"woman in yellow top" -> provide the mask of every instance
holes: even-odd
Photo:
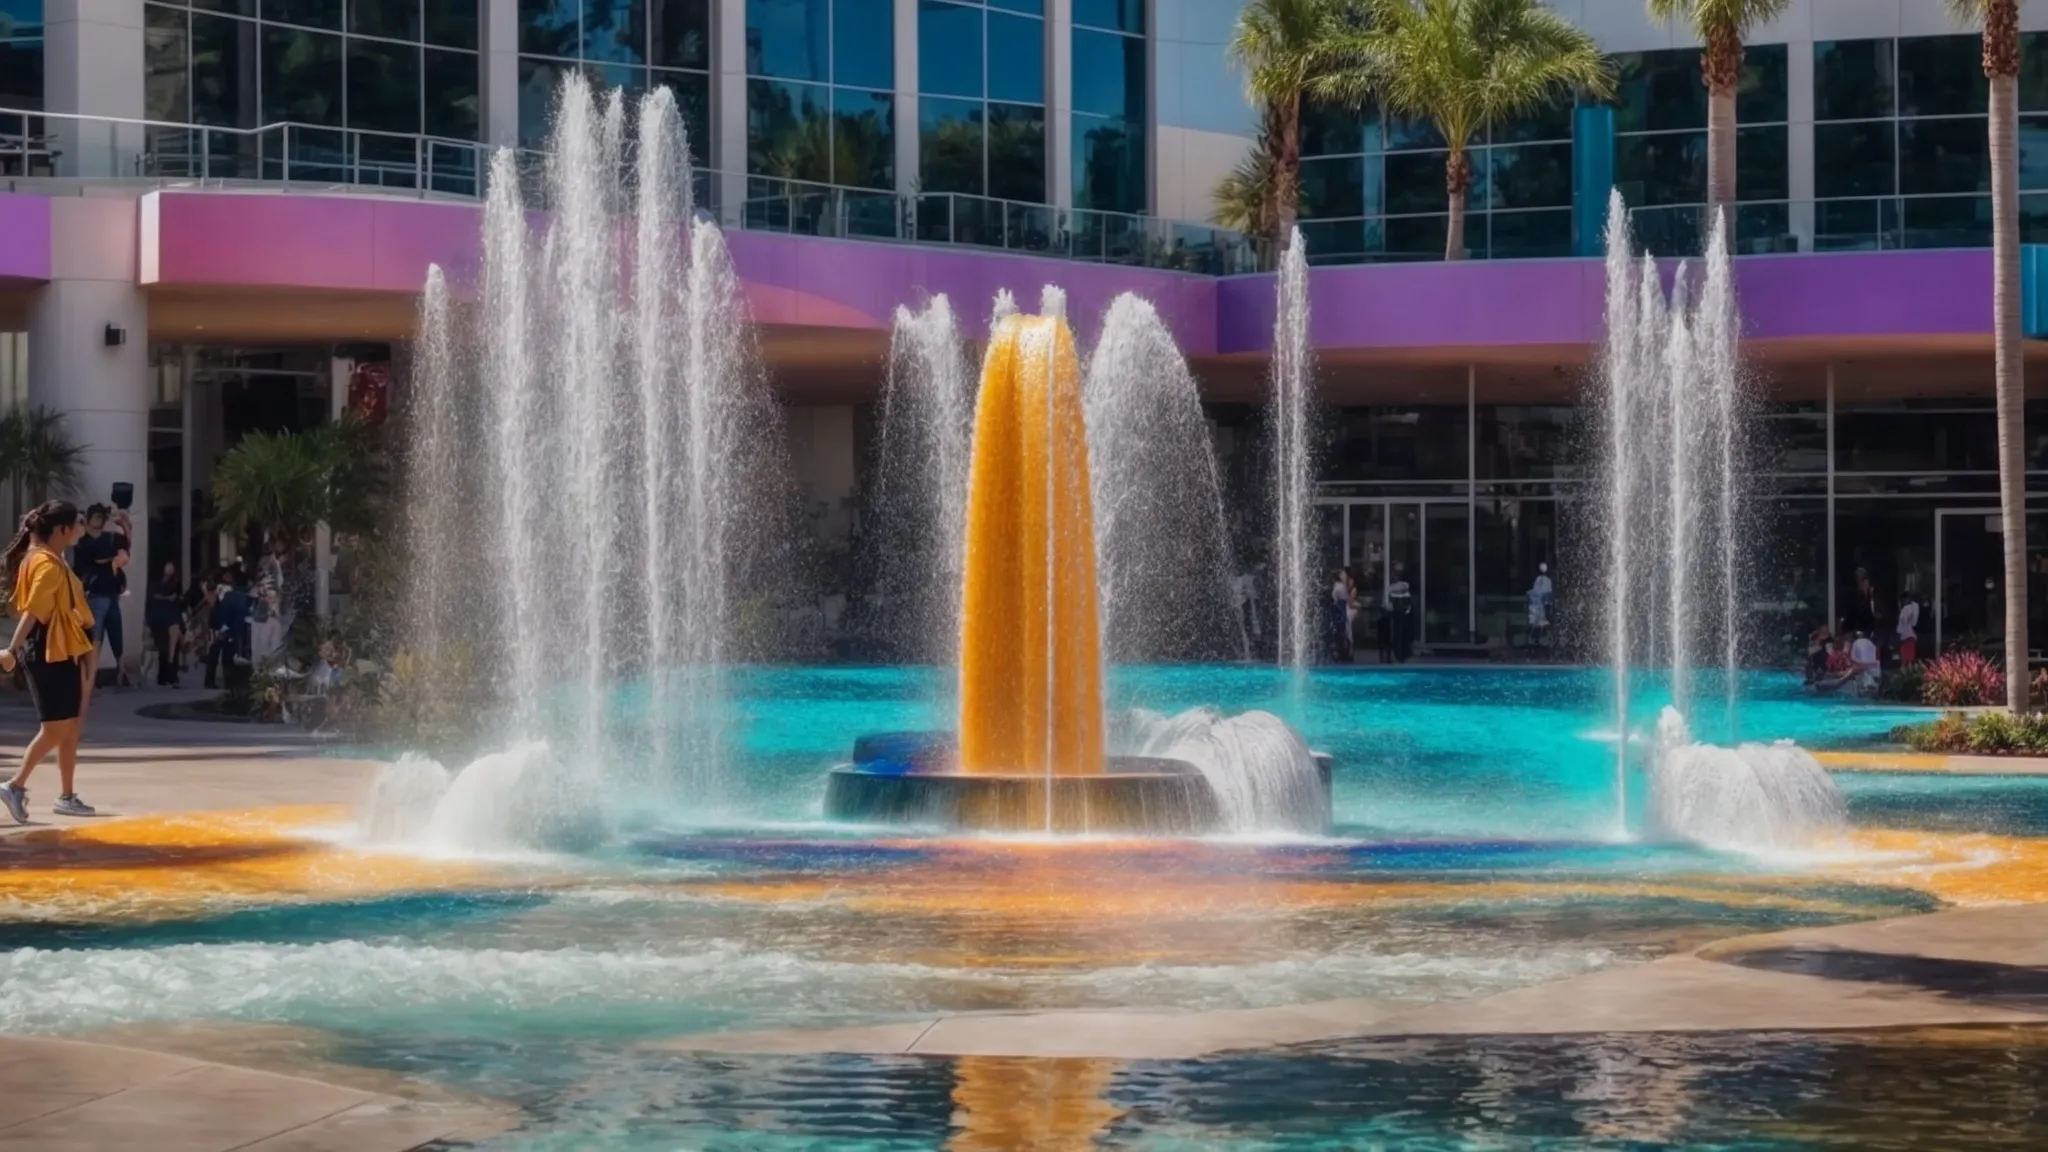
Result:
[[[41,760],[54,750],[57,756],[63,792],[52,810],[61,815],[90,816],[96,813],[74,793],[74,776],[94,647],[88,633],[93,621],[79,580],[62,556],[85,531],[77,508],[68,502],[50,501],[29,512],[5,556],[5,568],[14,575],[13,607],[19,619],[8,645],[0,650],[0,671],[10,672],[18,665],[23,666],[41,724],[12,779],[0,786],[0,804],[19,825],[28,823],[26,783]]]

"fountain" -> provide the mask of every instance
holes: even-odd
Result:
[[[1815,758],[1790,744],[1737,744],[1741,669],[1740,597],[1755,526],[1738,523],[1738,514],[1757,511],[1742,490],[1747,396],[1737,356],[1738,323],[1724,217],[1713,226],[1696,298],[1691,270],[1679,264],[1667,303],[1660,269],[1652,257],[1634,258],[1624,202],[1617,191],[1611,199],[1607,238],[1607,340],[1602,363],[1605,521],[1609,529],[1607,625],[1617,724],[1615,788],[1621,829],[1629,828],[1630,737],[1639,670],[1664,669],[1670,697],[1657,719],[1648,772],[1650,825],[1661,835],[1722,846],[1794,847],[1843,826],[1844,800]],[[1692,734],[1701,699],[1696,683],[1710,651],[1716,654],[1729,747],[1697,742]]]
[[[1309,334],[1310,303],[1305,245],[1298,228],[1291,235],[1279,268],[1270,381],[1269,430],[1274,461],[1273,491],[1274,529],[1273,562],[1277,597],[1276,630],[1279,663],[1302,677],[1315,656],[1316,610],[1323,581],[1313,569],[1312,511],[1310,500],[1313,472],[1309,393],[1312,381]]]
[[[1270,819],[1292,827],[1328,827],[1328,773],[1278,719],[1189,714],[1167,734],[1145,726],[1128,739],[1169,751],[1200,745],[1208,751],[1194,758],[1157,754],[1112,754],[1105,728],[1095,483],[1092,479],[1090,413],[1072,333],[1061,315],[1026,316],[999,308],[978,389],[967,487],[961,605],[958,734],[887,733],[858,740],[852,763],[829,774],[826,816],[854,822],[923,824],[999,831],[1187,833],[1236,828]],[[1218,781],[1250,780],[1228,797],[1219,796]]]

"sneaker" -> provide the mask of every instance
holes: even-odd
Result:
[[[83,802],[75,793],[58,797],[52,809],[53,813],[58,815],[80,817],[97,816],[96,810]]]
[[[27,795],[24,789],[11,784],[0,784],[0,806],[4,806],[10,816],[19,824],[26,825],[29,821],[27,806]]]

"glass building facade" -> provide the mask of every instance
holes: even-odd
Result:
[[[1700,232],[1707,192],[1708,152],[1707,136],[1708,98],[1701,80],[1701,52],[1691,48],[1617,55],[1619,79],[1616,107],[1615,183],[1636,213],[1637,231],[1654,251],[1683,251]],[[1788,251],[1790,226],[1788,48],[1783,44],[1747,47],[1737,97],[1736,243],[1738,252]]]
[[[836,185],[859,189],[893,190],[896,179],[894,15],[891,0],[746,0],[747,144],[746,171],[750,177],[750,196],[777,196],[787,182]]]
[[[922,193],[953,193],[1040,204],[1047,200],[1045,23],[1042,0],[990,0],[986,3],[922,0],[918,5],[918,190]]]
[[[709,0],[519,0],[518,116],[521,145],[534,147],[546,138],[553,100],[565,73],[580,68],[594,85],[638,94],[663,86],[673,91],[686,126],[693,158],[701,165],[709,155],[711,58]]]
[[[43,106],[44,71],[43,33],[43,0],[0,0],[0,107],[36,110]]]
[[[1144,0],[1074,0],[1072,40],[1072,137],[1073,207],[1115,213],[1144,213],[1149,207],[1148,98],[1149,77]]]

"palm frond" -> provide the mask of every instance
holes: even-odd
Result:
[[[1247,155],[1212,190],[1211,223],[1251,236],[1270,237],[1277,226],[1276,189],[1279,181],[1278,160],[1270,133],[1262,132]]]
[[[1731,32],[1739,39],[1745,39],[1756,27],[1781,15],[1791,6],[1791,0],[1647,0],[1647,10],[1653,19],[1665,22],[1685,22],[1703,41],[1715,30]]]

